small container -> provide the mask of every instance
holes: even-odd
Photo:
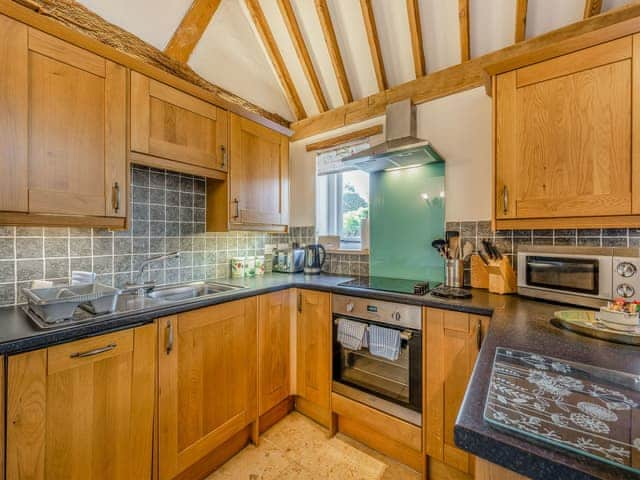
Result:
[[[246,258],[245,256],[244,267],[244,276],[247,277],[254,277],[256,274],[256,257],[254,256],[247,256]]]
[[[640,317],[638,313],[630,313],[622,311],[614,311],[610,310],[606,307],[601,307],[600,311],[596,313],[595,318],[604,323],[612,329],[624,331],[634,331],[638,328]]]
[[[244,277],[245,273],[245,257],[232,257],[231,262],[231,277],[237,278]]]
[[[464,259],[455,258],[453,259],[445,259],[445,286],[449,287],[464,288]]]
[[[265,256],[261,255],[255,257],[255,269],[256,275],[264,275],[265,273]]]

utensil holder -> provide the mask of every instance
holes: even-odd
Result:
[[[488,266],[482,260],[478,254],[472,255],[470,260],[471,268],[471,286],[474,288],[489,289],[489,275]]]
[[[503,257],[502,259],[491,262],[487,267],[489,275],[489,290],[491,293],[504,294],[514,293],[516,290],[516,279],[514,271],[507,257]]]
[[[445,286],[450,287],[462,288],[464,285],[464,260],[457,258],[452,259],[445,259]]]

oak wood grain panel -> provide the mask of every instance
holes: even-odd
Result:
[[[106,62],[105,93],[105,215],[124,218],[127,216],[128,196],[127,129],[127,72],[125,68],[112,62]],[[116,184],[119,192],[115,191]]]
[[[526,477],[509,470],[478,457],[475,458],[475,480],[528,480],[529,477]]]
[[[371,0],[360,0],[360,4],[364,21],[371,57],[379,91],[385,90],[388,86],[380,44]]]
[[[70,215],[58,215],[34,214],[19,212],[0,212],[0,224],[7,225],[45,226],[50,227],[71,226],[101,228],[116,230],[122,230],[126,228],[126,219],[119,218],[92,216]]]
[[[541,82],[566,75],[631,58],[632,54],[632,37],[625,37],[614,41],[609,42],[533,65],[526,67],[517,70],[517,79],[516,83],[517,89],[534,83]]]
[[[145,154],[141,154],[137,152],[129,152],[128,157],[130,162],[156,168],[170,170],[176,172],[200,176],[219,181],[224,181],[227,177],[226,173],[220,169],[213,169],[185,163]]]
[[[634,228],[640,223],[640,215],[621,215],[617,216],[601,216],[579,217],[541,218],[520,218],[497,220],[495,221],[497,230],[506,229],[538,229],[561,228],[621,228],[625,227]]]
[[[289,397],[290,391],[290,305],[289,290],[258,296],[258,374],[259,386],[258,409],[259,416],[264,414]]]
[[[407,8],[409,28],[411,41],[413,62],[416,80],[423,77],[426,73],[424,50],[421,24],[420,7],[418,0],[407,0]]]
[[[515,18],[515,42],[520,42],[525,40],[526,36],[526,23],[528,8],[528,0],[517,0]]]
[[[7,480],[32,479],[36,480],[45,478],[45,453],[46,381],[46,369],[47,361],[46,350],[44,349],[9,357],[7,371],[7,407],[6,476]]]
[[[328,111],[329,107],[318,76],[310,55],[298,23],[290,0],[278,0],[278,5],[284,21],[294,46],[296,53],[304,72],[310,87],[319,111],[322,112]]]
[[[36,213],[53,213],[105,216],[105,79],[83,70],[31,51],[30,56],[30,96],[29,103],[30,123],[29,150],[29,211]]]
[[[602,0],[585,0],[585,4],[583,17],[586,19],[592,16],[600,14],[602,7]]]
[[[327,418],[330,412],[332,340],[331,309],[331,298],[329,293],[299,289],[297,302],[299,306],[296,325],[297,345],[297,376],[296,389],[299,396],[317,406],[323,412],[327,412]]]
[[[518,89],[517,94],[516,159],[518,176],[515,196],[517,216],[523,218],[630,214],[631,207],[631,60],[623,61],[602,66]]]
[[[346,104],[353,101],[353,96],[347,75],[337,39],[331,18],[329,7],[326,0],[314,0],[316,9],[325,41],[334,70],[343,101]]]
[[[192,466],[245,427],[257,420],[257,377],[256,318],[257,302],[256,297],[216,306],[204,308],[178,315],[159,319],[158,351],[159,359],[159,395],[158,399],[159,429],[159,479],[169,479]],[[167,354],[168,328],[173,328],[174,342],[172,350]]]
[[[341,416],[352,418],[374,430],[384,433],[390,439],[418,452],[422,452],[422,429],[363,404],[352,400],[332,392],[331,399],[331,407],[333,412]]]
[[[640,214],[640,187],[638,183],[640,176],[640,95],[632,94],[632,126],[631,150],[632,178],[632,213],[635,215]],[[640,34],[637,34],[632,37],[632,91],[636,92],[640,91]]]
[[[516,71],[499,75],[496,79],[496,94],[493,98],[494,104],[494,144],[495,154],[494,161],[495,169],[494,186],[494,209],[495,218],[499,219],[515,217],[516,213],[514,198],[516,186],[516,172],[517,168],[516,151],[517,146],[516,133],[517,106],[516,101]]]
[[[382,134],[383,130],[383,125],[376,125],[374,126],[357,130],[352,132],[316,142],[307,144],[305,148],[307,152],[321,150],[334,147],[339,146],[352,141],[367,138],[371,136]]]
[[[3,66],[3,72],[0,78],[0,167],[3,172],[0,182],[0,210],[24,212],[28,211],[28,55],[28,30],[26,26],[4,16],[0,16],[0,61]]]
[[[218,111],[216,106],[208,103],[174,88],[160,82],[153,80],[149,80],[149,96],[174,105],[208,118],[212,120],[216,120]]]
[[[460,37],[460,58],[462,63],[470,59],[470,19],[469,0],[458,0],[459,35]]]
[[[194,0],[192,4],[169,41],[164,51],[168,56],[182,63],[187,63],[193,51],[218,8],[222,0]]]
[[[143,153],[149,153],[150,109],[150,80],[149,78],[134,71],[130,73],[130,147],[132,151]]]
[[[29,28],[29,50],[33,51],[93,74],[104,78],[106,74],[105,67],[105,59],[84,49],[80,48],[34,28]]]

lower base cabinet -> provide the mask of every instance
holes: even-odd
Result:
[[[162,318],[158,320],[158,474],[160,480],[172,479],[194,467],[229,439],[257,420],[257,298],[253,297]]]
[[[472,474],[474,470],[474,456],[456,447],[454,440],[454,425],[484,336],[489,326],[489,317],[431,308],[425,308],[423,312],[423,350],[424,354],[423,377],[423,416],[424,450],[430,458],[463,472]]]
[[[9,357],[7,369],[7,430],[6,479],[11,480],[21,479],[40,480],[114,480],[151,479],[155,377],[156,337],[156,324],[149,324],[138,328],[120,331]]]

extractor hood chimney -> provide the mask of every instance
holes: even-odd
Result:
[[[445,161],[432,146],[429,141],[416,137],[416,108],[409,99],[401,101],[389,104],[386,109],[385,132],[385,141],[341,160],[345,165],[369,172],[406,168]]]

